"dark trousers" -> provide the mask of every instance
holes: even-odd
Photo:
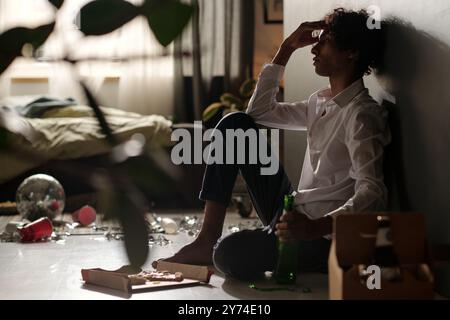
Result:
[[[246,183],[247,189],[259,218],[266,228],[257,230],[245,230],[228,235],[219,240],[215,246],[213,256],[213,261],[216,268],[223,273],[228,276],[240,279],[252,279],[262,276],[265,271],[274,271],[278,255],[276,237],[272,231],[282,213],[284,195],[292,193],[293,188],[280,163],[276,174],[270,175],[262,175],[260,170],[263,165],[258,160],[256,164],[238,164],[236,160],[237,153],[236,144],[234,152],[235,158],[233,164],[211,164],[207,165],[204,176],[200,199],[218,202],[225,206],[229,204],[237,175],[239,171]],[[314,241],[300,241],[299,246],[299,272],[313,271],[327,272],[327,260],[330,244],[329,240],[322,238]],[[224,158],[231,145],[225,138],[227,129],[258,130],[257,125],[250,116],[242,112],[227,114],[218,124],[215,129],[221,131],[224,138],[224,148],[223,152]]]

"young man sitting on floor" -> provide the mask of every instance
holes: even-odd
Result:
[[[295,200],[295,211],[282,215],[284,195],[292,193],[293,188],[282,167],[273,175],[260,175],[261,164],[209,164],[206,169],[200,199],[206,201],[204,221],[201,231],[196,239],[166,261],[182,263],[208,265],[214,263],[215,267],[226,275],[241,279],[254,278],[274,269],[277,258],[276,236],[281,241],[294,241],[299,243],[299,271],[326,271],[332,228],[333,217],[343,213],[382,210],[386,203],[387,190],[383,182],[383,148],[390,140],[386,111],[372,99],[364,85],[362,78],[375,67],[379,50],[378,36],[379,30],[367,28],[368,14],[364,11],[355,12],[339,8],[321,21],[302,23],[281,45],[271,64],[265,65],[260,74],[257,85],[246,112],[233,113],[224,117],[214,129],[223,132],[228,129],[257,129],[256,123],[276,128],[299,130],[306,129],[308,134],[305,158]],[[294,51],[313,44],[311,51],[316,74],[329,78],[329,86],[312,94],[307,101],[290,103],[275,101],[285,66]],[[221,237],[226,210],[239,169],[245,180],[256,211],[266,228],[259,230],[245,230],[231,234],[217,241]],[[312,35],[314,30],[322,30],[319,38]]]

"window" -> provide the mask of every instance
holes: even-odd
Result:
[[[157,43],[149,29],[147,23],[143,17],[137,18],[120,29],[102,37],[84,37],[77,27],[79,9],[92,0],[65,0],[63,7],[58,12],[55,30],[42,48],[38,50],[38,61],[19,57],[8,70],[10,78],[37,78],[48,77],[55,70],[55,65],[49,62],[60,59],[69,54],[71,58],[80,59],[91,57],[114,59],[131,55],[138,55],[157,54],[161,53],[162,47]],[[48,0],[0,0],[0,33],[17,26],[34,27],[51,22],[54,18],[54,9]],[[82,77],[92,77],[119,78],[121,74],[120,62],[94,62],[78,63],[78,71]],[[158,72],[172,75],[171,64],[165,69]],[[134,3],[139,3],[143,0],[129,0]]]

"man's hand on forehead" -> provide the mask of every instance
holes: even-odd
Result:
[[[329,34],[329,29],[323,29],[319,31],[318,36],[319,41],[324,38]]]
[[[325,16],[324,20],[323,20],[327,25],[331,23],[333,18],[333,14],[328,14],[330,15]]]
[[[318,20],[320,21],[305,22],[301,24],[305,29],[314,30],[322,30],[327,28],[327,23],[324,21],[326,20]]]
[[[324,20],[320,20],[318,21],[306,22],[302,24],[307,30],[311,30],[311,34],[313,38],[319,38],[322,34],[327,32],[328,30],[328,26],[326,21]]]
[[[327,27],[327,26],[324,20],[318,21],[309,21],[301,23],[299,27],[289,36],[284,40],[281,46],[280,54],[277,54],[273,61],[278,64],[285,65],[289,57],[296,49],[311,45],[319,41],[319,32]]]

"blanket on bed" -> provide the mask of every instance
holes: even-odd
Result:
[[[16,121],[23,127],[27,129],[28,134],[10,133],[8,140],[11,145],[17,148],[34,153],[35,157],[23,157],[13,153],[0,150],[0,184],[6,182],[20,174],[37,167],[53,159],[75,159],[103,154],[110,152],[111,148],[107,142],[90,107],[86,106],[67,106],[63,108],[51,108],[42,114],[42,118],[28,118],[18,117]],[[142,115],[111,108],[102,107],[109,125],[119,141],[126,141],[135,134],[142,134],[146,139],[149,148],[168,146],[172,144],[170,139],[172,122],[159,115]],[[13,112],[2,107],[2,112]]]

